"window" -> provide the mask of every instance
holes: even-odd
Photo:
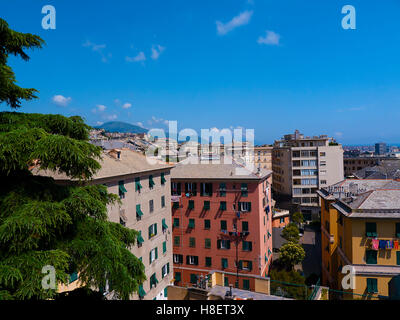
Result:
[[[204,205],[203,209],[206,210],[210,210],[210,201],[204,201]]]
[[[175,272],[175,275],[174,280],[178,282],[181,281],[181,272]]]
[[[151,289],[157,285],[158,281],[156,277],[156,276],[155,272],[150,278],[150,289]]]
[[[162,268],[161,272],[162,274],[162,278],[163,278],[168,275],[170,270],[169,269],[169,263],[165,264]]]
[[[222,211],[226,211],[227,207],[226,201],[221,201],[220,204],[220,210]]]
[[[200,195],[203,196],[211,196],[212,194],[212,183],[201,183],[200,186],[201,190],[200,191]]]
[[[205,248],[210,249],[211,247],[211,239],[207,238],[205,240]]]
[[[205,220],[204,221],[204,229],[208,229],[206,230],[210,229],[211,225],[211,221],[207,219]]]
[[[227,229],[227,222],[224,220],[222,220],[220,221],[221,231],[226,231]]]
[[[185,193],[190,195],[195,196],[197,195],[197,183],[185,183]]]
[[[189,256],[189,255],[185,258],[187,258],[186,263],[189,265],[198,265],[198,256]]]
[[[121,225],[126,226],[126,222],[121,218],[123,217],[120,217],[120,221],[119,221]]]
[[[171,194],[174,195],[181,195],[181,183],[177,183],[173,182],[171,184]]]
[[[142,217],[143,213],[141,210],[141,206],[142,205],[138,204],[136,206],[136,216],[137,220],[141,220],[141,215]]]
[[[283,217],[280,218],[280,223],[284,223],[285,218]]]
[[[396,264],[399,265],[400,265],[400,251],[397,251],[396,254]]]
[[[152,189],[153,188],[155,184],[153,178],[153,177],[151,174],[149,177],[149,188]]]
[[[366,225],[366,237],[377,237],[376,227],[376,223],[367,222]]]
[[[373,250],[366,250],[366,264],[377,264],[377,251]]]
[[[325,180],[321,180],[321,186],[322,184],[326,185],[327,183],[327,181]]]
[[[197,283],[198,276],[195,274],[190,274],[190,283],[195,284]]]
[[[123,180],[118,182],[119,186],[119,195],[120,199],[124,199],[125,198],[125,194],[127,191],[125,187],[124,186],[124,182]]]
[[[327,155],[326,154],[325,152],[320,152],[320,156],[322,157]]]
[[[189,223],[188,227],[193,229],[194,227],[195,229],[195,220],[193,219],[189,219]]]
[[[378,291],[377,283],[377,279],[375,278],[367,278],[367,292],[370,293],[377,293]]]
[[[166,181],[165,176],[165,174],[163,173],[161,173],[161,185],[164,185]]]
[[[149,200],[149,210],[151,214],[154,210],[154,201],[153,200]]]
[[[226,184],[224,183],[220,183],[219,188],[219,196],[224,197],[226,196]]]
[[[252,242],[250,241],[243,241],[242,244],[242,250],[245,251],[252,251]]]
[[[188,209],[191,209],[189,210],[194,209],[194,200],[189,200],[188,207]]]
[[[163,253],[166,253],[167,249],[167,243],[165,240],[163,243]]]
[[[179,202],[173,202],[173,209],[178,209],[179,207]]]
[[[150,225],[148,229],[149,235],[149,239],[150,239],[156,235],[157,235],[157,224],[153,224],[151,225]]]
[[[150,264],[158,258],[158,249],[157,247],[153,249],[152,249],[149,254],[149,262]]]
[[[244,212],[250,212],[251,210],[251,202],[239,202],[238,205],[239,207],[239,211]]]
[[[396,238],[400,238],[400,223],[396,223],[395,228],[395,236]]]
[[[230,249],[230,240],[224,240],[220,239],[222,240],[217,240],[217,248],[220,249]]]
[[[242,183],[241,186],[241,196],[243,197],[247,197],[248,195],[248,187],[247,183]]]
[[[161,196],[161,207],[164,208],[165,206],[165,196]]]
[[[138,178],[135,178],[135,191],[141,192],[140,191],[142,187],[142,185],[140,183],[140,177],[136,177]]]
[[[205,266],[207,267],[211,267],[212,263],[212,258],[210,257],[206,257],[205,260]]]
[[[180,245],[180,236],[174,236],[174,246],[179,247]]]
[[[320,166],[323,167],[321,166],[326,166],[326,161],[320,161]]]
[[[141,231],[139,231],[139,234],[137,238],[137,243],[139,248],[141,247],[144,241],[144,240],[141,234]]]
[[[174,218],[173,223],[173,227],[179,227],[180,222],[179,224],[179,218]]]
[[[195,238],[194,237],[190,237],[189,240],[189,247],[194,248],[195,248]]]
[[[243,289],[245,290],[249,290],[250,288],[250,280],[246,279],[243,279]]]
[[[179,254],[173,254],[173,262],[177,264],[182,264],[183,262],[183,255]]]
[[[224,269],[228,268],[228,260],[226,258],[222,258],[221,261],[221,265],[222,269]]]
[[[239,263],[239,269],[244,270],[251,271],[252,269],[252,261],[240,260]]]
[[[248,232],[249,230],[249,225],[247,221],[242,221],[242,232]]]

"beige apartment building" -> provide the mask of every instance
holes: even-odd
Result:
[[[255,166],[256,168],[260,167],[260,168],[268,170],[272,170],[272,154],[273,146],[264,145],[262,146],[255,146],[254,149],[254,158]]]
[[[127,149],[115,149],[104,152],[100,162],[101,168],[90,183],[107,185],[108,192],[119,195],[122,203],[109,206],[108,210],[109,220],[140,232],[138,239],[131,251],[136,257],[140,258],[145,267],[146,280],[140,288],[138,294],[132,295],[131,299],[160,300],[167,300],[167,287],[173,279],[172,240],[170,171],[173,166],[160,162],[153,164],[148,163],[146,157],[140,153]],[[70,179],[64,174],[55,174],[49,171],[36,171],[35,174],[51,176],[60,183],[71,183]],[[66,290],[72,290],[77,286],[72,282]],[[109,288],[105,288],[107,298],[112,298],[112,292],[107,294]],[[75,277],[74,281],[79,282],[79,277]]]
[[[320,209],[320,202],[317,194],[317,190],[323,187],[336,183],[344,179],[343,158],[343,150],[341,145],[335,142],[333,138],[323,135],[310,137],[306,137],[297,130],[292,134],[285,135],[281,140],[274,141],[272,156],[273,183],[274,197],[280,208],[295,210],[300,210],[307,221],[319,217]]]

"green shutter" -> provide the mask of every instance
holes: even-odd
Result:
[[[195,228],[195,220],[193,219],[189,219],[189,228]]]
[[[173,202],[173,209],[178,209],[179,207],[179,202]]]
[[[155,223],[154,226],[154,234],[157,235],[157,223]]]
[[[78,278],[78,274],[76,271],[70,274],[69,283],[71,283],[77,280]]]
[[[226,201],[221,201],[220,204],[220,210],[222,211],[226,211],[227,208]]]
[[[376,223],[368,223],[367,221],[366,226],[366,236],[369,237],[377,237],[376,227]]]
[[[139,234],[137,238],[138,243],[143,243],[144,241],[144,240],[141,234],[141,231],[139,231]]]
[[[124,193],[128,192],[127,191],[125,187],[124,186],[124,181],[119,181],[119,192]]]
[[[154,179],[153,181],[153,177],[151,174],[149,177],[149,188],[152,188],[155,184]]]
[[[163,243],[163,252],[164,254],[167,250],[167,243],[165,240]]]
[[[165,219],[166,218],[162,219],[162,228],[164,229],[168,229],[168,227],[165,221]]]
[[[222,269],[224,269],[228,268],[228,260],[225,258],[223,258],[221,259]]]
[[[168,297],[168,292],[167,288],[169,287],[165,287],[164,290],[164,297]]]
[[[194,248],[195,246],[195,238],[191,237],[189,239],[189,247],[190,247]]]
[[[179,272],[175,272],[175,281],[181,281],[181,273]]]
[[[180,246],[180,237],[178,236],[174,236],[174,245],[176,246]]]
[[[220,188],[219,193],[219,195],[222,196],[226,196],[226,184],[224,183],[220,183],[219,190]]]
[[[190,274],[190,281],[192,284],[196,284],[197,282],[197,275],[195,274]]]
[[[221,247],[221,241],[219,238],[217,241],[217,248],[220,249]]]
[[[251,202],[248,202],[248,210],[250,213],[251,209]]]
[[[143,285],[139,285],[139,293],[138,291],[139,296],[143,298],[146,294],[146,293],[143,288]]]
[[[400,265],[400,251],[397,251],[396,254],[397,261],[397,265]]]
[[[189,200],[189,203],[188,208],[190,209],[194,209],[194,200]]]
[[[161,173],[161,184],[164,185],[166,181],[164,174],[165,173]]]
[[[205,248],[211,248],[211,239],[206,238],[205,241]]]
[[[155,260],[158,259],[158,247],[156,247],[155,250]]]
[[[221,230],[227,230],[227,221],[223,220],[220,221],[221,226]]]
[[[238,266],[239,270],[242,270],[242,260],[239,260]]]
[[[400,238],[400,223],[396,223],[396,238]]]
[[[246,279],[243,279],[243,289],[245,290],[249,290],[250,288],[250,280]]]
[[[226,276],[224,276],[224,285],[225,287],[229,287],[229,278]]]
[[[248,264],[249,269],[251,272],[252,268],[252,261],[249,261]]]
[[[247,232],[249,230],[248,223],[247,221],[242,221],[242,232]]]
[[[248,195],[248,190],[247,183],[242,183],[241,186],[241,196],[243,197],[247,197]]]
[[[211,267],[212,263],[212,258],[210,257],[206,257],[205,260],[205,264],[207,267]]]
[[[366,250],[366,263],[369,264],[377,264],[377,251],[373,250]]]
[[[174,218],[174,221],[173,226],[175,227],[179,227],[179,218]]]
[[[136,213],[138,217],[143,216],[143,212],[141,210],[141,206],[142,205],[138,204],[136,206]]]
[[[211,225],[210,220],[206,219],[205,221],[204,219],[204,228],[206,229],[210,229],[210,223]]]
[[[367,292],[370,293],[376,293],[378,292],[377,283],[377,279],[375,278],[367,278]]]
[[[140,177],[136,177],[138,178],[135,178],[135,191],[141,191],[139,190],[143,187],[142,186],[140,183]]]
[[[210,201],[204,201],[204,210],[210,210]]]

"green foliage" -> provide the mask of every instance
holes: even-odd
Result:
[[[291,220],[298,225],[303,222],[303,215],[300,211],[296,211],[292,216]]]
[[[287,269],[291,269],[297,264],[303,261],[305,257],[305,252],[301,245],[297,243],[291,242],[289,242],[280,247],[280,253],[280,258],[279,258],[284,265],[286,265]]]
[[[6,21],[0,18],[0,103],[4,102],[8,104],[13,108],[21,107],[20,106],[21,99],[26,100],[30,100],[36,97],[34,93],[38,91],[32,88],[28,89],[22,88],[16,85],[16,77],[10,66],[7,65],[7,61],[10,54],[21,57],[25,61],[29,60],[29,56],[25,53],[24,49],[35,48],[41,48],[44,41],[38,36],[27,33],[21,33],[10,29]]]
[[[282,231],[282,237],[288,241],[297,243],[298,242],[300,237],[299,233],[299,229],[297,227],[294,223],[291,223],[285,227]]]
[[[97,161],[101,155],[101,149],[88,142],[89,128],[80,117],[65,117],[61,115],[28,114],[11,112],[0,112],[0,299],[48,299],[57,297],[57,289],[42,289],[42,279],[46,274],[41,272],[46,265],[55,267],[57,283],[69,284],[69,273],[77,271],[81,282],[86,288],[83,290],[105,287],[106,279],[111,282],[117,296],[126,300],[133,293],[138,291],[140,285],[145,279],[144,266],[141,261],[130,252],[130,247],[135,244],[138,233],[119,224],[108,221],[107,206],[115,205],[119,200],[116,195],[108,194],[106,186],[100,185],[92,185],[90,179],[101,166]],[[28,60],[28,56],[22,49],[41,46],[42,41],[39,37],[10,30],[6,22],[0,18],[0,103],[5,102],[13,108],[20,107],[20,99],[33,99],[35,89],[23,89],[16,86],[14,72],[5,64],[10,53]],[[49,177],[41,177],[39,169],[53,171],[63,175],[68,183],[61,184]]]
[[[272,295],[279,295],[291,298],[305,300],[311,294],[311,290],[305,285],[305,281],[304,277],[299,274],[299,272],[292,270],[288,271],[284,270],[279,271],[277,270],[271,270],[269,275],[271,280],[270,286]]]

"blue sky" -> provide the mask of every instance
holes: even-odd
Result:
[[[30,52],[31,59],[28,63],[11,57],[9,61],[21,86],[38,88],[40,99],[24,103],[20,111],[82,115],[90,125],[111,120],[124,121],[150,128],[157,127],[166,128],[166,120],[177,120],[179,129],[192,128],[200,132],[201,128],[232,128],[241,127],[255,130],[255,142],[270,143],[284,135],[298,129],[306,135],[328,134],[344,144],[370,144],[380,141],[399,144],[400,96],[400,2],[396,0],[375,1],[365,0],[330,1],[312,0],[305,1],[291,0],[213,0],[192,1],[184,0],[110,1],[14,0],[0,2],[0,17],[6,20],[13,29],[40,35],[47,43],[43,49]],[[41,27],[42,7],[51,3],[56,9],[56,30],[45,30]],[[342,6],[352,4],[356,10],[356,30],[344,30],[341,26]]]

